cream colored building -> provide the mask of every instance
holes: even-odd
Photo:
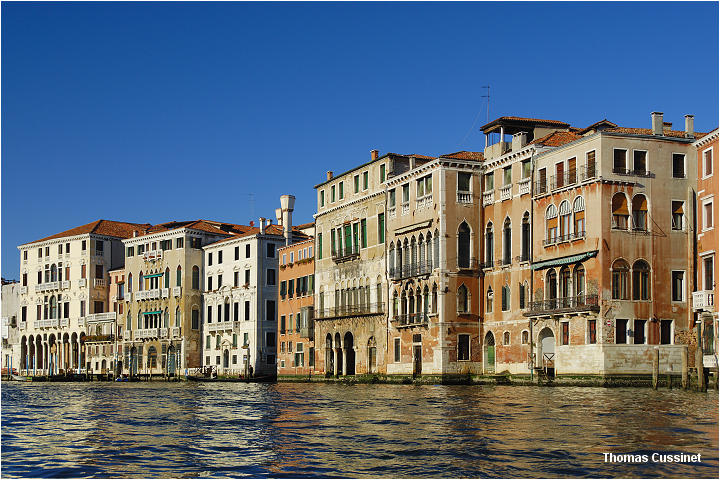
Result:
[[[132,375],[175,376],[195,373],[202,365],[202,330],[204,262],[203,247],[214,242],[248,231],[251,227],[204,220],[165,223],[134,232],[134,235],[124,241],[126,278],[124,287],[125,309],[124,318],[118,321],[122,335],[122,373]]]
[[[134,230],[148,228],[147,224],[136,224],[103,220],[99,220],[18,247],[20,254],[20,310],[18,320],[20,347],[20,367],[24,373],[33,375],[60,374],[72,372],[84,372],[87,366],[83,338],[87,333],[87,322],[106,314],[108,306],[108,271],[123,264],[122,239],[131,236]]]

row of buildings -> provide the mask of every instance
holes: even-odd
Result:
[[[462,151],[440,156],[371,153],[370,161],[337,176],[330,172],[316,187],[318,209],[312,224],[292,226],[293,196],[282,196],[275,223],[263,218],[257,227],[202,220],[149,225],[101,221],[20,246],[21,280],[17,288],[17,314],[7,321],[13,361],[25,372],[47,374],[75,371],[176,376],[203,368],[229,375],[327,376],[368,374],[453,377],[496,373],[612,376],[650,373],[655,349],[659,350],[661,372],[680,372],[682,351],[688,347],[693,365],[698,344],[704,366],[717,369],[716,253],[718,132],[697,133],[689,114],[681,131],[653,112],[649,128],[628,128],[603,120],[582,129],[560,121],[502,116],[482,127],[487,142],[483,152]]]

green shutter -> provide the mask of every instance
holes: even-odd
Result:
[[[318,236],[318,241],[316,249],[316,254],[319,260],[322,259],[322,233],[319,233]]]
[[[361,222],[361,235],[362,245],[361,243],[362,248],[366,248],[367,246],[367,230],[366,219],[362,219]]]
[[[384,219],[384,213],[382,213],[378,215],[378,233],[379,243],[384,243],[385,241],[385,235],[384,228],[385,230]]]

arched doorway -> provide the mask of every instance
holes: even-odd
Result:
[[[153,373],[157,366],[157,350],[154,346],[150,346],[148,350],[147,365],[147,366],[150,371],[150,373]]]
[[[129,371],[130,377],[135,377],[138,373],[138,364],[137,347],[133,346],[130,351],[130,355],[128,367]]]
[[[538,350],[539,364],[548,376],[554,376],[555,368],[555,339],[554,334],[549,327],[545,327],[539,332],[538,339]]]
[[[343,347],[345,354],[345,361],[346,375],[355,375],[355,354],[353,342],[353,336],[350,332],[346,332],[343,343]]]
[[[367,361],[368,369],[368,373],[374,373],[376,369],[377,355],[377,349],[376,342],[374,336],[368,340],[368,356]]]
[[[225,349],[223,353],[223,367],[224,369],[228,369],[229,367],[229,350],[227,349]]]
[[[334,359],[332,343],[332,336],[328,333],[326,337],[325,354],[325,370],[326,374],[334,374]]]
[[[485,337],[484,344],[484,369],[485,373],[495,374],[495,341],[494,336],[492,332],[488,332]]]
[[[42,370],[44,363],[44,348],[41,337],[38,335],[36,338],[35,346],[36,350],[36,358],[34,368],[36,370]]]
[[[175,349],[172,344],[168,349],[167,372],[167,376],[174,376],[176,368],[176,360]]]
[[[23,369],[27,370],[28,359],[27,339],[24,335],[21,340],[21,344],[20,359],[21,364],[18,366],[18,370],[21,375]]]
[[[334,363],[335,368],[334,373],[337,375],[343,375],[343,353],[341,345],[341,341],[340,334],[336,332],[334,341],[335,351],[335,365]]]

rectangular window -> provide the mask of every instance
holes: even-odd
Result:
[[[576,183],[577,179],[576,162],[576,157],[575,157],[568,159],[568,173],[567,171],[568,179],[568,184],[572,184]]]
[[[283,300],[284,299],[287,293],[287,281],[283,280],[280,284],[280,296]]]
[[[706,177],[713,175],[713,154],[712,149],[708,149],[703,152],[703,176]]]
[[[276,318],[275,314],[276,310],[275,305],[276,307],[276,302],[273,300],[267,300],[266,303],[266,315],[265,320],[275,322]]]
[[[127,257],[131,257],[134,256],[134,247],[127,247],[126,251],[126,255]]]
[[[672,201],[672,230],[684,230],[684,201]]]
[[[702,262],[703,268],[703,282],[705,290],[714,290],[714,256],[711,255],[704,258]]]
[[[331,203],[335,202],[335,196],[336,188],[334,184],[332,187],[331,185],[331,200],[330,198]]]
[[[315,351],[314,347],[310,347],[308,353],[308,366],[310,367],[314,367],[314,355]]]
[[[234,247],[234,258],[235,260],[239,260],[240,256],[239,255],[239,246],[235,246],[237,247]]]
[[[597,341],[596,324],[596,320],[592,319],[594,320],[588,320],[588,343],[591,344],[595,344]]]
[[[361,241],[361,248],[367,248],[367,228],[366,219],[361,219],[360,227],[361,233],[360,231]]]
[[[218,264],[222,264],[223,262],[223,253],[222,251],[218,251]]]
[[[250,284],[250,271],[251,270],[247,269],[245,271],[245,284],[248,285]]]
[[[634,320],[633,335],[633,344],[645,344],[645,330],[646,320],[636,319]]]
[[[703,225],[705,230],[712,229],[714,225],[713,224],[713,200],[707,201],[703,203]]]
[[[239,285],[239,272],[235,271],[237,272],[234,272],[234,287],[238,287]]]
[[[562,327],[562,345],[569,345],[569,322],[563,322],[561,323]]]
[[[176,239],[176,248],[180,249],[183,248],[184,244],[184,238],[181,237]]]
[[[321,190],[320,193],[320,207],[324,207],[325,203],[325,194],[324,190]]]
[[[458,337],[458,361],[470,361],[470,335],[464,334],[460,334]]]
[[[633,173],[642,175],[647,172],[647,151],[633,150]]]
[[[213,264],[213,256],[212,252],[210,253],[208,253],[208,266],[212,266]]]
[[[249,321],[251,320],[250,315],[250,301],[245,301],[244,310],[244,319],[245,321]],[[244,344],[247,344],[247,340],[246,343]]]
[[[560,162],[556,164],[556,178],[555,183],[556,188],[562,188],[565,184],[564,166],[564,162]]]
[[[660,320],[660,344],[672,344],[672,320]]]
[[[627,344],[627,319],[616,319],[616,333],[615,337],[616,341],[616,344]]]
[[[267,257],[270,258],[275,258],[275,244],[271,243],[268,243],[266,248],[267,252]]]
[[[211,337],[212,336],[208,335],[206,337],[206,344],[205,348],[208,349],[212,348],[211,347]]]
[[[394,208],[396,205],[396,193],[395,189],[390,189],[392,190],[389,190],[388,204],[388,208]]]
[[[81,250],[84,251],[86,250],[86,240],[82,240],[81,246]]]
[[[425,184],[424,179],[420,179],[416,180],[416,198],[420,198],[424,196],[425,192],[424,190]]]
[[[275,333],[276,332],[266,332],[266,346],[271,348],[276,346]]]
[[[285,334],[286,328],[286,317],[285,315],[281,315],[280,318],[280,334]]]
[[[199,310],[195,309],[192,310],[192,315],[191,320],[192,318],[191,328],[195,330],[199,329]]]
[[[680,154],[675,153],[672,155],[673,169],[673,178],[685,178],[685,154]]]
[[[288,295],[289,297],[293,297],[294,295],[294,279],[290,279],[289,281],[288,279]]]
[[[222,287],[223,285],[222,279],[222,275],[218,275],[218,280],[217,287],[218,289]]]
[[[344,197],[344,182],[341,181],[339,184],[339,199],[341,199],[341,201]]]
[[[358,193],[359,191],[360,180],[360,176],[359,175],[355,175],[354,178],[354,193]]]
[[[627,167],[627,150],[623,149],[614,149],[613,169],[613,173],[619,173],[623,174],[626,173]]]
[[[83,279],[87,278],[86,275],[86,266],[87,265],[83,264],[81,266],[81,278]]]
[[[385,164],[381,164],[380,167],[380,183],[384,182],[385,180],[386,170],[386,166]]]
[[[211,291],[213,290],[213,286],[212,277],[209,276],[207,279],[207,291]]]
[[[684,271],[672,271],[672,301],[680,302],[685,301],[685,296],[684,292],[685,290]]]
[[[400,338],[395,338],[394,341],[394,362],[400,362],[401,357],[400,352]]]
[[[542,194],[547,192],[547,172],[546,168],[541,168],[538,172],[538,187],[537,185],[538,194]]]
[[[267,285],[270,286],[275,286],[276,284],[276,273],[275,269],[267,269]]]
[[[512,184],[512,168],[513,167],[509,166],[503,169],[503,186],[507,186]]]
[[[233,320],[235,321],[239,321],[239,304],[238,302],[234,302],[233,307]]]
[[[379,243],[384,243],[385,241],[385,220],[384,213],[380,213],[379,215],[378,213],[378,235]]]
[[[365,172],[363,172],[363,190],[367,190],[369,187],[369,172],[367,171]]]
[[[471,184],[470,186],[471,180],[471,174],[466,172],[458,172],[458,181],[457,190],[463,192],[470,192]]]
[[[247,332],[243,334],[243,346],[248,346],[249,344],[249,335]],[[245,302],[248,303],[250,302]]]
[[[586,172],[587,178],[591,178],[595,177],[596,173],[595,158],[595,150],[586,153]]]
[[[522,179],[526,179],[531,177],[531,164],[530,160],[523,160],[521,166],[522,175]]]
[[[404,204],[409,202],[409,186],[410,185],[406,184],[402,186],[402,203]]]
[[[212,306],[207,306],[207,312],[206,319],[206,323],[212,323]]]
[[[251,252],[250,244],[246,244],[245,252],[245,256],[246,258],[250,258]]]

